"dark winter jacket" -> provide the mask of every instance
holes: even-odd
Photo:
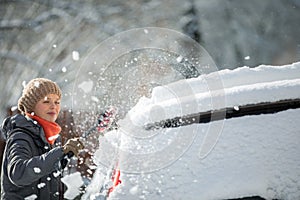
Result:
[[[6,137],[6,146],[3,157],[1,180],[1,199],[6,200],[14,200],[23,199],[27,197],[33,197],[30,199],[51,200],[59,199],[60,194],[59,193],[61,185],[60,176],[61,167],[60,166],[60,162],[64,156],[62,147],[59,147],[57,143],[52,146],[47,142],[42,128],[32,120],[22,115],[19,114],[12,117],[6,122],[1,131],[2,131]]]

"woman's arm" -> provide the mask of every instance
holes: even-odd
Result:
[[[36,148],[37,148],[34,144],[33,139],[29,136],[25,134],[22,134],[22,138],[16,136],[16,133],[13,138],[8,141],[7,148],[7,166],[8,176],[12,182],[18,186],[22,186],[29,185],[35,181],[46,175],[50,174],[56,170],[59,162],[62,158],[64,154],[62,148],[58,147],[54,148],[48,152],[43,154],[39,156],[32,156],[32,148]],[[33,147],[30,145],[34,145]]]

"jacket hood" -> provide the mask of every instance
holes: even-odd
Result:
[[[25,115],[18,114],[11,117],[7,117],[3,122],[1,128],[1,135],[4,137],[5,141],[8,137],[11,131],[12,130],[18,128],[24,129],[30,132],[34,135],[38,136],[38,135],[34,133],[38,133],[39,126],[33,123],[33,122],[30,118],[23,116]]]

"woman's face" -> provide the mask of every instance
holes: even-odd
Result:
[[[37,102],[33,111],[34,113],[34,115],[36,115],[46,120],[51,122],[55,122],[57,118],[60,111],[60,99],[58,95],[54,94],[49,94],[44,98]]]

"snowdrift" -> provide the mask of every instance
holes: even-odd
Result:
[[[144,125],[173,117],[211,110],[233,107],[237,110],[243,105],[265,102],[274,102],[287,99],[300,99],[300,62],[291,65],[279,66],[259,66],[255,68],[244,67],[233,70],[224,70],[154,88],[151,98],[142,97],[135,107],[131,109],[125,119],[119,121],[120,125],[120,130],[109,132],[104,138],[99,138],[100,146],[95,155],[94,160],[98,167],[93,179],[82,199],[89,199],[96,198],[99,191],[99,187],[104,180],[105,174],[110,165],[117,160],[121,173],[122,182],[111,195],[110,199],[202,199],[209,200],[237,198],[251,196],[260,196],[267,199],[283,199],[287,200],[300,199],[300,127],[300,109],[289,109],[271,114],[252,115],[229,119],[220,120],[202,124],[197,123],[175,128],[163,128],[155,130],[145,130]]]

